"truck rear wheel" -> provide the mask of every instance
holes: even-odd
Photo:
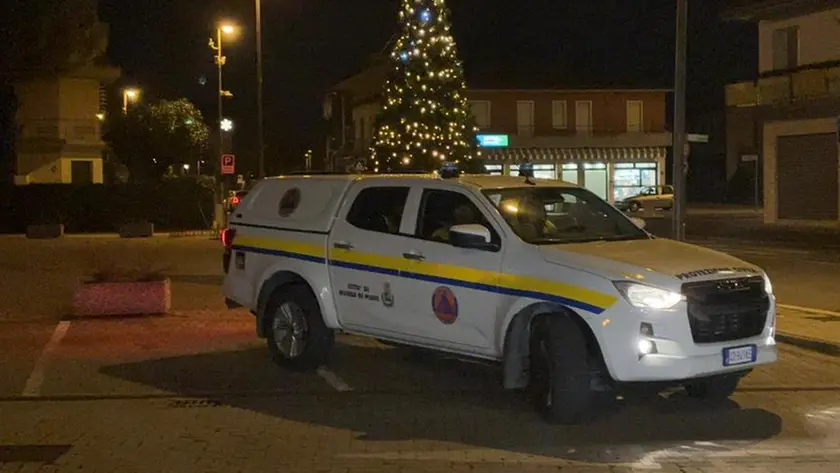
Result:
[[[274,362],[283,367],[298,371],[308,371],[316,369],[327,362],[334,342],[334,333],[325,324],[317,301],[307,286],[302,284],[294,284],[281,287],[272,296],[267,305],[265,318],[268,350]]]
[[[741,378],[741,375],[723,375],[685,384],[686,391],[690,397],[705,400],[722,400],[730,397],[736,390]]]
[[[576,424],[586,421],[591,418],[594,395],[591,388],[593,379],[593,358],[588,349],[586,338],[574,321],[567,316],[549,316],[539,321],[532,327],[531,344],[531,392],[536,409],[548,422],[563,424]]]

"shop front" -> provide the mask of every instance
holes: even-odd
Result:
[[[519,163],[530,162],[534,164],[534,174],[536,178],[547,179],[557,179],[582,186],[612,203],[639,193],[647,187],[665,184],[665,164],[667,148],[488,148],[482,149],[486,169],[490,174],[518,176]]]

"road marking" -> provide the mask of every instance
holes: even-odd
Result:
[[[353,390],[344,380],[335,373],[327,368],[323,366],[317,369],[317,374],[326,381],[329,385],[335,389],[340,392],[347,392]]]
[[[840,317],[840,312],[832,311],[821,309],[804,307],[795,305],[781,304],[777,304],[777,308],[800,311],[814,314],[818,315],[822,315],[836,317]]]
[[[22,393],[23,397],[36,397],[40,395],[41,388],[44,382],[46,365],[49,360],[51,353],[57,349],[62,339],[66,334],[70,325],[70,321],[61,321],[58,324],[52,336],[44,348],[29,377]]]

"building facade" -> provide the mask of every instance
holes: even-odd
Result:
[[[479,142],[487,170],[493,174],[517,175],[519,163],[526,161],[534,163],[536,177],[563,180],[584,186],[603,198],[614,201],[637,194],[647,187],[665,184],[665,163],[672,136],[666,129],[666,106],[667,90],[526,90],[469,89],[468,97],[479,131]],[[329,108],[339,107],[337,130],[343,137],[338,150],[352,159],[365,159],[375,133],[375,122],[379,107],[379,94],[384,80],[385,66],[374,67],[341,83],[332,89],[328,98]]]
[[[17,157],[15,183],[21,185],[40,183],[86,184],[103,182],[103,153],[105,146],[101,137],[105,106],[105,86],[119,77],[119,71],[111,68],[90,66],[61,76],[27,81],[16,85],[15,89],[18,100],[17,122],[18,128],[16,148]]]
[[[752,80],[726,85],[727,157],[727,174],[730,179],[748,176],[739,180],[747,184],[755,178],[763,198],[766,223],[835,223],[840,221],[840,177],[840,162],[838,158],[838,118],[840,114],[840,0],[772,0],[746,2],[725,12],[725,19],[756,22],[759,46],[757,78]]]

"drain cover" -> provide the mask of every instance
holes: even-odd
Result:
[[[0,464],[5,463],[52,463],[69,451],[72,445],[0,445]]]

